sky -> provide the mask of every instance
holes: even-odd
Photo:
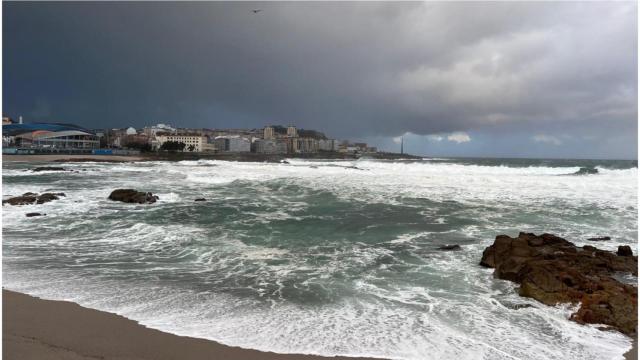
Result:
[[[73,123],[90,128],[140,127],[164,122],[180,127],[233,128],[259,128],[271,124],[294,125],[301,128],[320,130],[332,138],[365,141],[381,149],[399,151],[401,135],[407,152],[430,156],[472,156],[637,159],[638,147],[638,11],[636,2],[439,3],[435,2],[272,2],[256,3],[244,2],[48,3],[4,1],[3,6],[3,114],[30,122],[40,121]]]

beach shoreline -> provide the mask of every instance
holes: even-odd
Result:
[[[326,357],[313,355],[291,354],[279,354],[228,346],[213,341],[176,335],[145,327],[134,321],[118,315],[83,307],[73,302],[48,300],[41,299],[21,293],[3,289],[2,295],[3,327],[3,343],[2,358],[7,359],[19,359],[23,360],[36,359],[138,359],[243,359],[290,360],[294,359],[311,360],[331,359],[336,360],[353,360],[366,358],[344,357]]]

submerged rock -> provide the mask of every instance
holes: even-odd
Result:
[[[608,236],[603,236],[601,237],[594,237],[586,239],[589,241],[607,241],[612,239]]]
[[[62,167],[37,167],[31,170],[34,172],[47,171],[66,171],[66,169]]]
[[[206,199],[204,198],[197,198],[193,201],[199,202],[206,201]]]
[[[38,212],[33,212],[31,213],[26,213],[26,217],[45,216],[46,216],[46,214],[36,213]]]
[[[598,170],[597,168],[589,167],[581,167],[578,171],[573,174],[576,175],[587,175],[598,174]]]
[[[2,204],[19,205],[41,204],[55,200],[58,200],[60,196],[65,196],[65,193],[44,193],[40,195],[31,192],[27,192],[22,195],[3,200]]]
[[[517,238],[501,235],[496,237],[494,244],[485,249],[480,264],[495,269],[494,276],[498,278],[512,281],[520,284],[519,292],[521,296],[530,297],[548,305],[554,305],[558,303],[580,303],[580,308],[570,318],[579,323],[606,324],[630,336],[637,334],[637,287],[621,283],[612,276],[617,272],[631,273],[637,276],[637,257],[629,255],[621,256],[589,246],[581,248],[562,238],[549,234],[537,235],[521,232]]]
[[[438,247],[438,250],[449,251],[455,251],[462,250],[461,246],[456,244],[452,245],[446,245]]]
[[[158,196],[154,195],[150,192],[142,192],[132,189],[116,189],[110,194],[108,198],[109,200],[125,202],[126,203],[136,203],[140,204],[151,203],[155,203],[159,198]]]

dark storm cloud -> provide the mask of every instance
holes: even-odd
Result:
[[[535,136],[569,136],[597,140],[634,133],[625,151],[633,154],[637,145],[637,4],[633,3],[183,3],[4,3],[4,112],[14,115],[22,114],[32,119],[73,121],[90,127],[135,125],[168,122],[180,126],[233,127],[260,127],[272,122],[319,129],[337,137],[395,136],[407,132],[424,135],[480,131],[498,136],[515,132]],[[253,15],[252,8],[264,9]]]

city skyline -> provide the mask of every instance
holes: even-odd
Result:
[[[78,3],[3,3],[5,53],[3,91],[4,114],[24,116],[27,121],[64,121],[92,128],[138,126],[162,122],[193,128],[258,128],[272,121],[323,131],[335,137],[367,142],[386,150],[399,149],[397,137],[404,135],[406,152],[434,156],[470,156],[580,158],[637,158],[637,8],[635,3],[531,4],[353,3],[345,4],[261,3],[262,12],[253,13],[254,3],[130,4]]]

